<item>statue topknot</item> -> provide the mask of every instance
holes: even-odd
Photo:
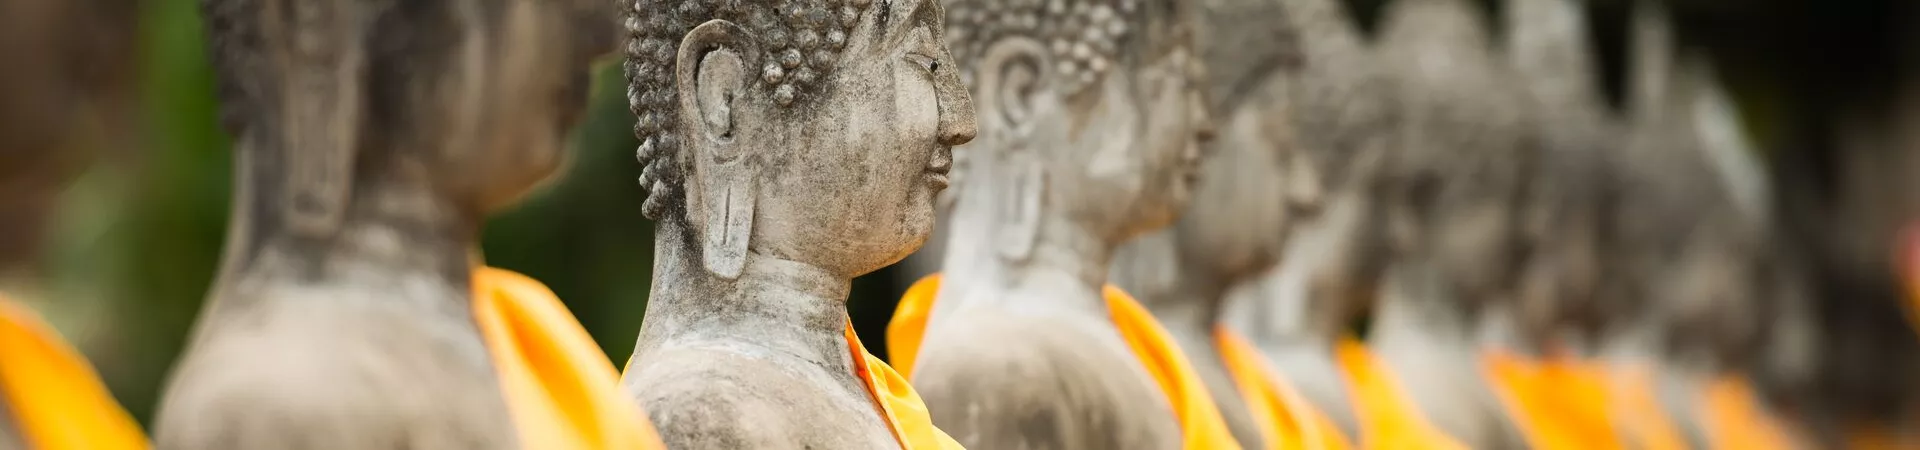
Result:
[[[679,112],[675,89],[675,61],[681,40],[692,28],[710,20],[727,20],[753,31],[760,41],[762,67],[756,69],[758,88],[771,89],[773,99],[782,106],[792,106],[820,93],[817,83],[831,72],[861,14],[874,0],[633,0],[623,13],[626,41],[624,70],[629,84],[628,97],[630,110],[636,117],[634,132],[641,143],[635,155],[644,168],[639,182],[649,192],[642,213],[655,220],[676,217],[683,211],[684,197],[680,189],[684,167],[679,155],[681,138],[674,119]]]
[[[947,38],[956,61],[960,61],[962,81],[969,85],[973,84],[973,63],[991,45],[1003,38],[1021,36],[1032,38],[1044,44],[1055,57],[1055,67],[1047,69],[1056,71],[1061,81],[1057,86],[1062,93],[1072,94],[1093,83],[1122,60],[1145,52],[1123,51],[1132,41],[1154,31],[1149,22],[1174,22],[1185,16],[1176,2],[1165,0],[962,0],[947,3]]]

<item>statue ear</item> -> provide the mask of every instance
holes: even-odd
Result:
[[[1047,90],[1042,88],[1053,76],[1052,56],[1039,41],[1027,38],[1007,38],[995,43],[983,53],[976,78],[981,88],[978,100],[983,114],[995,122],[994,127],[1022,133],[1031,125],[1037,96]]]
[[[340,2],[275,2],[281,8],[295,9],[278,14],[266,14],[267,19],[289,21],[271,28],[283,31],[266,36],[282,80],[277,123],[272,132],[278,140],[271,144],[282,156],[281,164],[286,173],[282,213],[289,231],[315,237],[328,235],[338,228],[350,198],[357,143],[360,137],[367,58],[361,44],[363,34],[355,8]]]
[[[1001,256],[1011,261],[1023,261],[1030,257],[1041,223],[1040,213],[1047,182],[1042,163],[1035,156],[1023,151],[1014,151],[1007,154],[1007,188],[1002,191],[1005,197],[999,200],[1000,216],[1005,226],[1000,228],[998,249]]]
[[[676,86],[680,108],[679,124],[685,146],[693,157],[692,172],[688,178],[689,215],[701,240],[703,264],[709,272],[726,280],[738,277],[744,265],[751,234],[757,193],[758,161],[744,146],[750,139],[738,139],[742,107],[746,105],[755,59],[759,53],[747,31],[732,22],[713,20],[696,27],[683,38],[676,61]]]

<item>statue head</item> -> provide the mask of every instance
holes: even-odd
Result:
[[[980,106],[983,135],[977,154],[969,155],[969,184],[996,190],[1003,198],[980,199],[1012,212],[1001,220],[1015,224],[1006,229],[1029,230],[1040,210],[1061,215],[1110,243],[1170,225],[1186,200],[1200,155],[1199,143],[1211,135],[1212,127],[1202,95],[1206,75],[1193,43],[1188,2],[1169,0],[962,0],[949,4],[948,25],[955,55]],[[1005,236],[1016,258],[1032,236]]]
[[[1303,154],[1297,139],[1298,104],[1291,97],[1295,71],[1300,68],[1299,51],[1289,28],[1273,26],[1287,19],[1279,2],[1264,0],[1212,0],[1202,3],[1206,25],[1196,35],[1198,47],[1208,70],[1206,82],[1210,91],[1209,114],[1219,122],[1218,132],[1200,163],[1200,175],[1194,183],[1192,199],[1174,228],[1180,254],[1178,263],[1196,267],[1229,281],[1255,276],[1277,262],[1290,220],[1317,205],[1321,187],[1311,156]]]
[[[1555,148],[1540,153],[1526,176],[1531,178],[1517,205],[1517,237],[1521,249],[1515,291],[1509,298],[1512,316],[1523,339],[1542,348],[1556,347],[1563,338],[1574,337],[1588,343],[1606,322],[1621,315],[1617,287],[1601,281],[1610,279],[1612,266],[1603,259],[1605,251],[1614,244],[1607,225],[1618,209],[1620,183],[1611,148]]]
[[[1394,155],[1378,187],[1384,245],[1391,264],[1425,271],[1441,282],[1436,297],[1460,301],[1458,309],[1475,315],[1487,301],[1496,301],[1511,294],[1522,262],[1523,246],[1519,208],[1530,180],[1526,172],[1533,166],[1534,148],[1512,142],[1513,136],[1502,136],[1512,130],[1422,114],[1409,127],[1409,142],[1422,142]]]
[[[322,238],[337,229],[352,203],[381,189],[425,189],[459,215],[473,221],[517,198],[559,168],[565,135],[585,107],[590,60],[610,51],[618,31],[603,5],[588,0],[536,1],[421,0],[400,3],[368,0],[297,1],[285,0],[210,0],[204,3],[222,103],[222,123],[235,137],[245,178],[238,184],[256,191],[243,197],[268,225]]]
[[[706,270],[725,279],[737,277],[749,252],[810,264],[849,278],[892,264],[918,248],[933,230],[935,197],[947,186],[953,147],[970,141],[975,133],[973,108],[946,43],[941,1],[928,0],[634,0],[626,13],[626,70],[643,174],[639,182],[649,190],[644,212],[678,234],[666,237],[697,251]]]

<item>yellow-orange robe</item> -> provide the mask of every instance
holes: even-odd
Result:
[[[1710,448],[1718,450],[1786,450],[1795,448],[1792,430],[1765,409],[1757,395],[1745,379],[1734,376],[1722,376],[1712,381],[1701,396],[1699,410],[1703,411],[1702,421]]]
[[[1616,364],[1610,371],[1613,387],[1613,419],[1620,428],[1621,440],[1631,448],[1647,450],[1687,450],[1689,445],[1668,413],[1656,397],[1655,374],[1651,367],[1635,364]]]
[[[1414,404],[1409,400],[1392,373],[1357,340],[1343,339],[1336,345],[1335,355],[1345,378],[1360,430],[1358,442],[1361,448],[1371,450],[1463,450],[1467,447],[1430,424]]]
[[[0,297],[0,391],[4,392],[5,405],[28,448],[47,450],[96,450],[144,449],[151,447],[137,423],[113,398],[84,357],[65,342],[31,310]]]
[[[1118,288],[1108,286],[1103,289],[1103,296],[1116,329],[1136,358],[1155,381],[1169,402],[1182,430],[1184,449],[1239,449],[1239,445],[1232,437],[1217,407],[1183,352],[1145,308]],[[910,377],[938,291],[940,279],[938,274],[926,277],[911,287],[903,297],[888,327],[887,340],[896,366]]]
[[[499,377],[503,393],[523,448],[549,450],[664,449],[654,429],[619,387],[617,370],[557,297],[541,283],[514,272],[484,266],[473,271],[473,313]]]
[[[1292,388],[1280,372],[1273,369],[1262,354],[1244,338],[1226,326],[1216,326],[1214,331],[1215,345],[1225,365],[1259,430],[1268,450],[1344,450],[1352,447],[1337,425]]]
[[[849,322],[844,331],[856,372],[873,398],[877,408],[904,450],[959,450],[964,448],[933,424],[927,408],[905,377],[895,371],[883,361],[867,352]]]
[[[1609,374],[1605,366],[1569,358],[1532,359],[1501,351],[1493,351],[1482,356],[1481,368],[1510,420],[1518,427],[1529,447],[1538,450],[1623,450],[1627,448],[1614,426],[1610,396]]]
[[[1533,359],[1497,352],[1485,356],[1482,365],[1513,422],[1521,428],[1532,449],[1615,449],[1682,450],[1690,448],[1656,398],[1651,367],[1610,365],[1596,361],[1554,357]],[[1768,413],[1743,379],[1729,375],[1713,379],[1694,400],[1697,423],[1701,425],[1708,449],[1729,450],[1782,450],[1794,448],[1790,430]]]

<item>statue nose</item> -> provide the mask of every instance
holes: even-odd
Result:
[[[950,80],[943,80],[942,87],[937,94],[939,98],[939,126],[937,138],[940,144],[946,146],[959,146],[971,141],[977,136],[978,127],[974,109],[969,94],[954,75],[947,75],[942,78],[954,78]]]

